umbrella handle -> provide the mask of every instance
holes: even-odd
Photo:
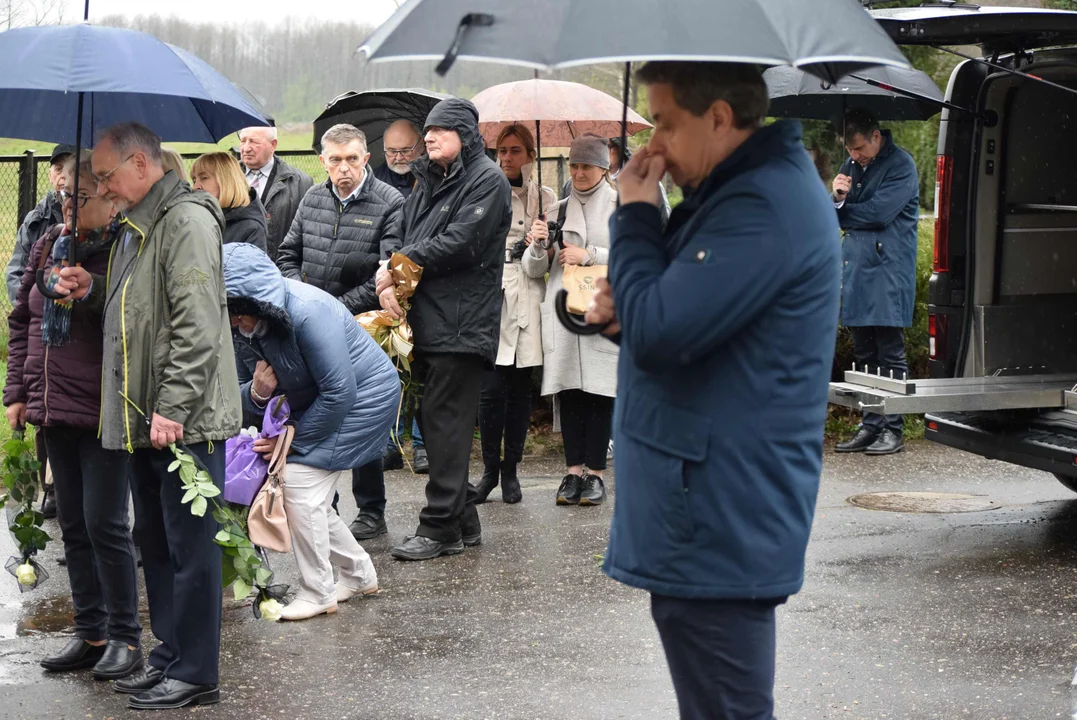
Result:
[[[582,336],[596,335],[602,332],[608,327],[610,323],[592,324],[582,321],[579,316],[569,312],[567,308],[568,291],[562,288],[555,297],[554,306],[557,317],[564,327],[571,333]]]
[[[39,268],[36,272],[36,286],[39,292],[46,298],[53,300],[65,299],[67,297],[48,288],[45,283],[44,279],[45,271]]]
[[[459,53],[461,44],[467,30],[471,27],[488,27],[494,25],[494,15],[486,13],[467,13],[461,20],[457,27],[453,42],[443,58],[435,68],[436,73],[440,76],[444,76],[453,65]]]

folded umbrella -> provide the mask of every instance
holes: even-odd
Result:
[[[435,104],[450,96],[422,89],[379,89],[360,92],[349,92],[339,96],[329,103],[326,108],[314,121],[314,135],[312,147],[321,152],[321,138],[328,129],[339,122],[354,125],[366,135],[368,150],[371,154],[370,161],[375,167],[384,161],[383,135],[391,124],[400,119],[409,120],[422,130],[427,116]]]
[[[889,121],[926,120],[940,112],[944,103],[943,95],[931,77],[919,70],[881,66],[862,70],[845,77],[835,83],[829,83],[798,69],[789,67],[773,67],[764,72],[770,96],[769,116],[830,120],[839,123],[850,107],[868,111],[878,120]]]

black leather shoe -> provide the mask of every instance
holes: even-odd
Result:
[[[499,475],[500,469],[498,465],[486,465],[482,476],[478,485],[474,487],[477,494],[475,501],[476,504],[482,504],[487,502],[489,494],[496,488],[499,483]]]
[[[93,667],[105,655],[106,646],[92,646],[81,638],[73,638],[59,654],[41,660],[40,664],[44,669],[54,672],[61,672]]]
[[[453,555],[461,553],[464,547],[463,543],[460,539],[453,542],[443,542],[422,536],[415,535],[406,539],[404,543],[391,549],[391,554],[395,559],[402,560],[418,561],[432,559],[445,555]]]
[[[506,461],[501,464],[501,485],[503,502],[507,504],[514,504],[522,501],[522,491],[517,474],[517,464]]]
[[[464,547],[475,547],[482,544],[482,536],[481,529],[470,532],[462,531],[462,543]]]
[[[412,466],[416,474],[424,475],[429,473],[429,463],[425,447],[417,447],[414,451]]]
[[[148,690],[128,698],[127,707],[134,709],[174,709],[192,705],[206,705],[218,703],[220,699],[219,685],[195,685],[171,678],[164,678],[152,688]]]
[[[387,533],[387,526],[383,515],[378,515],[370,512],[360,511],[356,518],[349,527],[350,532],[356,540],[368,540]]]
[[[124,678],[139,670],[144,665],[144,659],[140,648],[130,649],[127,642],[120,640],[108,640],[104,655],[93,668],[93,675],[96,680],[114,680]]]
[[[145,664],[139,671],[125,678],[116,681],[113,685],[113,689],[117,692],[127,694],[137,694],[145,692],[153,688],[163,680],[163,672],[149,664]]]
[[[579,506],[594,506],[601,505],[605,500],[607,495],[602,478],[594,474],[589,473],[584,476],[579,501]]]
[[[55,498],[55,493],[50,485],[46,490],[41,504],[40,511],[45,519],[55,519],[57,516],[57,510]]]
[[[861,425],[853,437],[849,440],[836,444],[834,450],[838,453],[847,453],[864,452],[874,443],[880,434],[879,429]]]
[[[904,449],[904,443],[902,435],[889,429],[882,431],[874,442],[865,450],[865,454],[871,456],[877,456],[894,454],[900,452]]]
[[[399,451],[395,449],[387,451],[383,457],[383,471],[399,470],[404,467],[403,457]]]
[[[556,505],[573,505],[579,503],[582,489],[583,479],[578,475],[569,473],[564,477],[557,493],[556,500]]]

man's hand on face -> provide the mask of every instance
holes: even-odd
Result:
[[[155,449],[161,450],[183,439],[183,426],[164,417],[154,412],[151,423],[150,435],[151,443]]]
[[[603,332],[604,335],[610,336],[618,334],[621,328],[616,318],[612,288],[607,279],[599,278],[596,283],[597,291],[592,300],[585,315],[585,319],[588,323],[597,324],[611,323]]]
[[[833,197],[835,201],[840,202],[844,200],[851,189],[852,183],[852,179],[850,175],[838,174],[833,182]]]
[[[91,288],[92,280],[90,273],[81,267],[76,266],[72,267],[65,267],[59,270],[59,279],[55,287],[57,293],[68,297],[73,300],[81,300],[87,295]]]
[[[652,153],[645,147],[637,152],[617,177],[617,186],[623,205],[641,201],[661,208],[661,196],[659,184],[666,171],[665,159],[661,156]]]

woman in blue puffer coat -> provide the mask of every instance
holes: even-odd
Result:
[[[378,592],[377,576],[369,557],[331,507],[335,486],[351,469],[380,458],[399,404],[400,377],[387,357],[338,300],[316,287],[285,278],[265,253],[245,243],[224,246],[224,273],[228,305],[239,350],[241,393],[247,414],[260,417],[272,396],[286,395],[295,429],[284,490],[289,529],[301,580],[297,597],[283,609],[282,619],[298,620],[336,611],[338,602]],[[254,444],[261,453],[272,451],[274,440],[263,440]],[[334,585],[331,561],[339,567],[339,581]]]

